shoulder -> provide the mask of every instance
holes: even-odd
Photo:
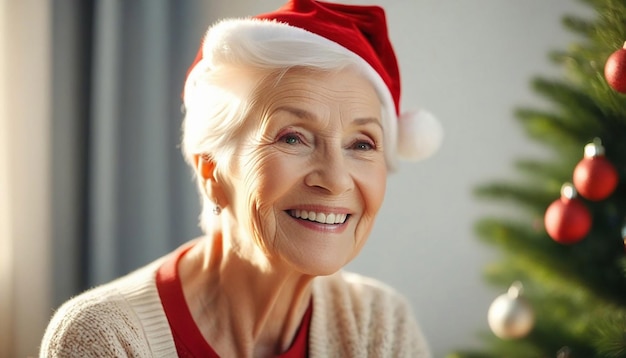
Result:
[[[379,357],[387,356],[408,357],[430,357],[427,344],[418,325],[408,300],[401,294],[390,286],[375,279],[348,272],[340,272],[333,275],[316,278],[313,287],[313,306],[315,331],[322,340],[319,344],[334,347],[332,351],[324,351],[328,355],[368,356]]]
[[[150,265],[124,277],[82,293],[63,304],[55,313],[47,327],[40,350],[40,356],[51,357],[77,356],[86,357],[117,356],[151,356],[149,343],[147,340],[142,319],[142,308],[147,311],[151,310],[151,303],[159,302],[154,279],[154,268]]]
[[[113,285],[106,285],[86,292],[64,303],[55,313],[46,330],[40,350],[40,355],[48,357],[79,356],[89,357],[104,356],[125,356],[130,342],[140,341],[140,324],[134,316],[127,303]]]

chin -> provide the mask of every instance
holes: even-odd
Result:
[[[328,276],[334,274],[339,271],[344,267],[342,266],[340,266],[340,267],[320,269],[310,273],[307,273],[307,275],[314,276]]]

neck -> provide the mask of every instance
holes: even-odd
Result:
[[[311,299],[310,285],[312,278],[284,267],[277,267],[269,263],[261,267],[242,257],[225,243],[220,234],[213,237],[203,239],[183,257],[179,265],[179,271],[186,300],[196,323],[206,340],[222,356],[274,356],[287,350],[294,338]]]

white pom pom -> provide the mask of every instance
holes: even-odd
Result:
[[[441,145],[443,138],[443,129],[440,123],[434,115],[421,109],[419,112],[412,112],[404,113],[400,116],[398,128],[398,154],[401,159],[415,161],[427,158],[435,153]]]

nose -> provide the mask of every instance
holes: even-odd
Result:
[[[309,172],[305,177],[305,184],[310,187],[315,187],[323,189],[329,193],[335,195],[341,194],[352,189],[354,185],[353,179],[350,173],[349,163],[346,159],[342,149],[336,148],[331,150],[326,150],[315,155]]]

